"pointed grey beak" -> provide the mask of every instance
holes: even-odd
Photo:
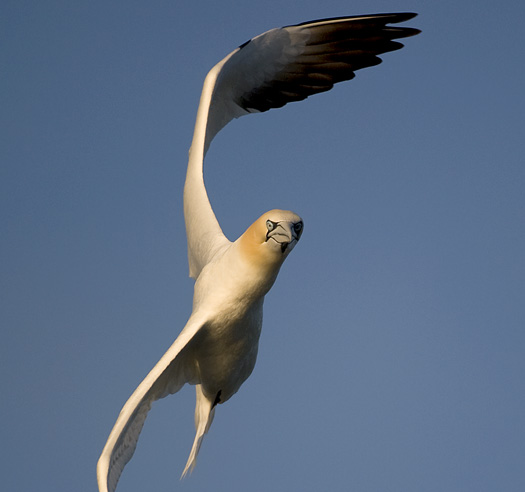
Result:
[[[298,231],[296,230],[297,224],[289,222],[282,221],[282,222],[275,223],[275,227],[267,233],[267,240],[271,238],[275,241],[280,244],[282,254],[287,250],[289,245],[294,242],[297,242],[300,236],[301,229]]]

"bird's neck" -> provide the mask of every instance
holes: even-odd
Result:
[[[242,265],[253,279],[255,284],[266,294],[273,284],[281,267],[283,260],[275,255],[274,252],[265,247],[265,244],[258,239],[260,236],[253,225],[233,244],[237,251]]]

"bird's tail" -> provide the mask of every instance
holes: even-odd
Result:
[[[204,436],[208,431],[212,423],[215,411],[214,402],[208,399],[203,393],[201,384],[196,384],[196,398],[195,419],[196,433],[192,448],[187,462],[181,477],[182,480],[187,474],[192,472],[196,464],[196,459]]]

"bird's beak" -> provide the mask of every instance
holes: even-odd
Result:
[[[274,230],[268,233],[267,239],[272,239],[281,245],[281,251],[284,255],[288,248],[291,244],[295,245],[299,238],[297,234],[294,229],[294,223],[281,221],[277,225]]]

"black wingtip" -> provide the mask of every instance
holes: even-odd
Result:
[[[404,27],[391,27],[387,26],[385,30],[392,33],[395,33],[395,37],[392,39],[396,39],[409,37],[417,35],[422,31],[416,28]]]
[[[419,14],[412,12],[402,12],[398,13],[387,13],[369,14],[350,16],[343,16],[317,19],[296,24],[283,26],[283,28],[292,27],[299,27],[311,24],[325,22],[342,21],[361,20],[366,21],[379,20],[379,19],[383,20],[385,25],[390,24],[394,24],[407,21],[417,16]]]
[[[392,16],[396,18],[396,20],[389,21],[393,23],[403,22],[407,21],[416,17],[419,14],[412,12],[404,12],[400,13],[386,14],[383,15]]]

